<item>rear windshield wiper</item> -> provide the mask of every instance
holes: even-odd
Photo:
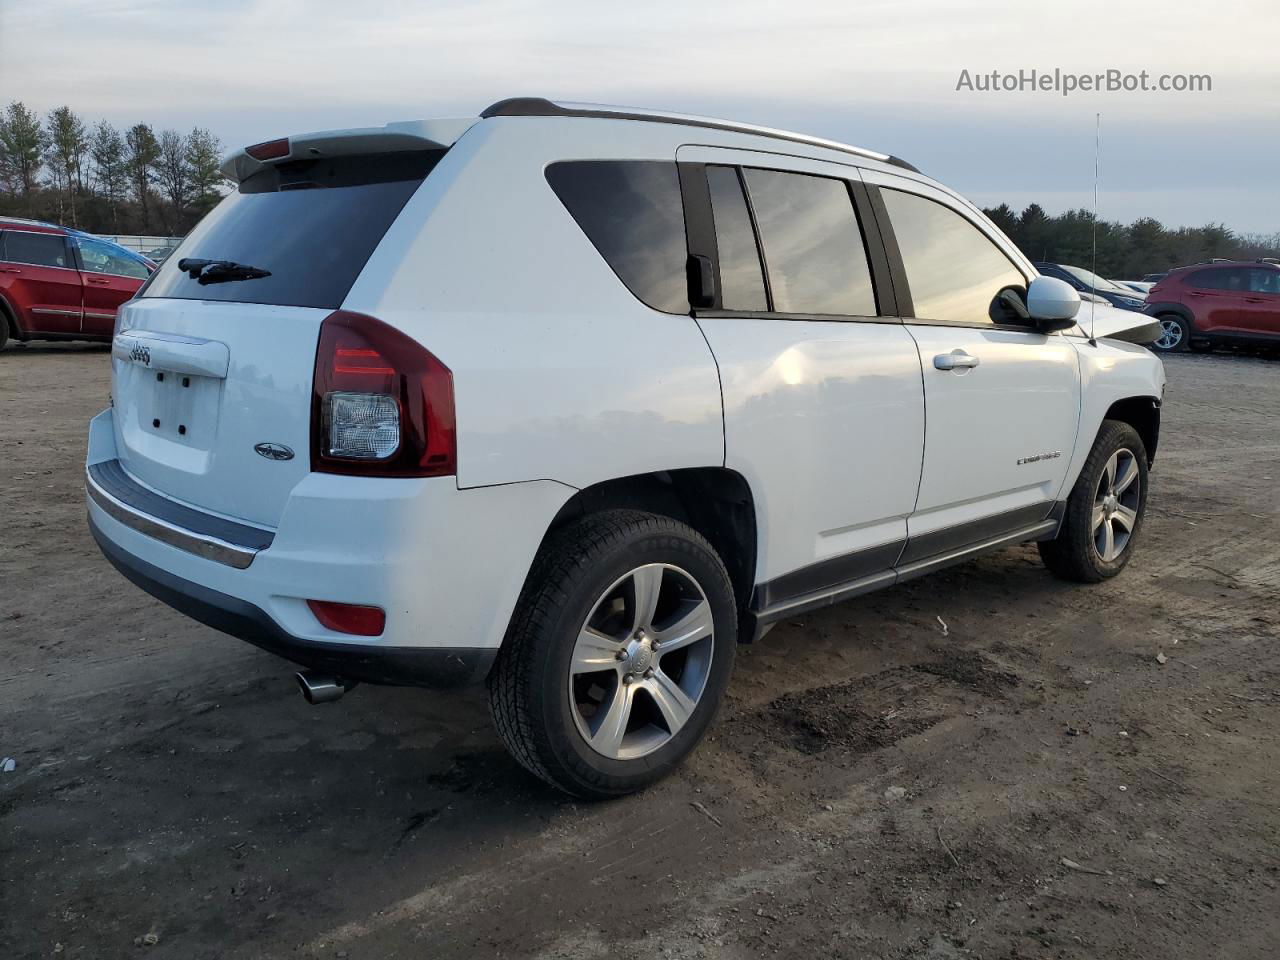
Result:
[[[182,258],[177,265],[179,269],[186,272],[189,277],[203,284],[262,278],[271,276],[271,272],[260,268],[227,260],[214,260],[191,258]]]

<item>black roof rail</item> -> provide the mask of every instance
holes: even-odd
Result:
[[[1256,262],[1271,264],[1280,265],[1280,258],[1270,257],[1260,257]]]
[[[583,117],[633,120],[683,125],[736,132],[817,146],[884,162],[916,173],[920,172],[915,166],[900,158],[834,141],[795,132],[731,121],[635,108],[598,104],[554,102],[540,97],[518,97],[500,100],[479,113],[481,118],[535,116]]]

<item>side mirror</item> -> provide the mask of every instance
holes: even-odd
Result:
[[[1031,322],[1043,333],[1072,328],[1082,302],[1079,293],[1065,281],[1052,277],[1040,276],[1033,279],[1028,289],[1026,305]]]

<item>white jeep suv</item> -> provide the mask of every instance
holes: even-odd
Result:
[[[629,793],[667,774],[704,736],[727,686],[737,643],[755,638],[776,621],[1023,541],[1035,541],[1053,573],[1090,583],[1124,568],[1141,528],[1164,382],[1162,366],[1137,337],[1093,339],[1073,322],[1080,300],[1063,282],[1043,277],[974,206],[895,157],[788,132],[683,116],[526,98],[498,102],[475,119],[426,121],[294,136],[237,151],[223,167],[237,185],[121,311],[112,351],[112,405],[91,422],[86,475],[90,526],[105,555],[134,583],[194,618],[299,663],[309,700],[333,699],[356,682],[429,686],[486,680],[499,735],[527,769],[579,797]]]

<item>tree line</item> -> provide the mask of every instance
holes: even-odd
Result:
[[[1169,229],[1153,218],[1141,218],[1128,225],[1098,220],[1096,235],[1096,273],[1108,279],[1140,279],[1143,275],[1216,258],[1253,260],[1264,257],[1280,257],[1280,233],[1266,235],[1237,233],[1220,224]],[[1093,262],[1094,216],[1089,210],[1077,209],[1052,217],[1034,202],[1018,214],[1006,204],[982,211],[1004,231],[1030,260],[1065,263],[1090,269]]]
[[[168,128],[156,133],[150,125],[140,122],[122,131],[105,121],[89,124],[66,105],[52,110],[43,118],[20,102],[10,102],[0,116],[0,215],[46,220],[83,229],[91,233],[184,235],[221,197],[225,179],[219,171],[222,145],[210,131],[197,127],[186,134]]]

